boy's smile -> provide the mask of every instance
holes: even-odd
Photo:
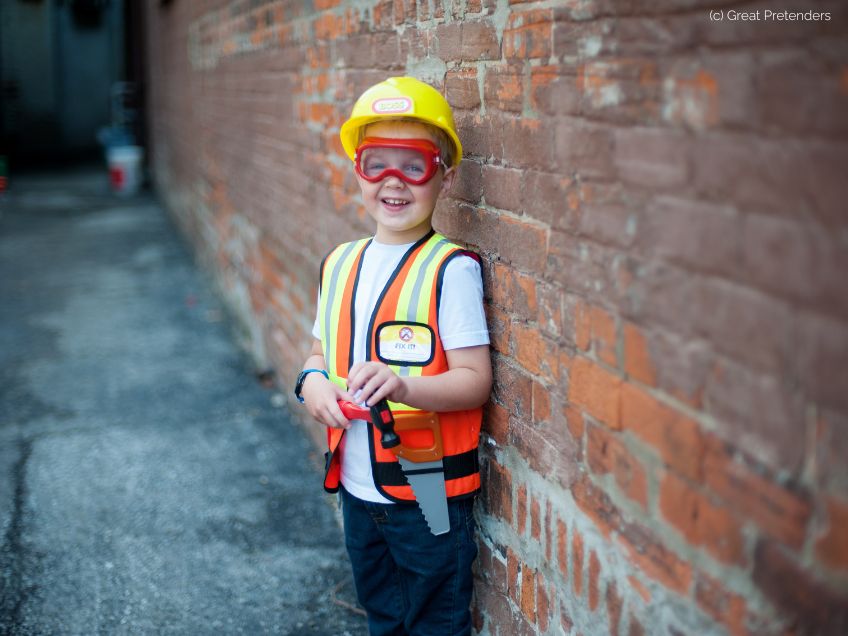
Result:
[[[449,190],[454,178],[454,170],[450,169],[446,171],[439,169],[431,179],[420,185],[410,185],[393,173],[378,181],[371,182],[357,174],[365,208],[377,224],[376,240],[388,244],[402,244],[415,242],[430,231],[432,214],[440,194]],[[390,139],[431,140],[428,128],[422,124],[410,122],[395,122],[387,121],[368,125],[368,136]]]

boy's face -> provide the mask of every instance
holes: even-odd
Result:
[[[444,171],[440,168],[430,180],[420,185],[412,185],[392,174],[376,182],[369,182],[357,174],[365,208],[377,224],[376,240],[388,244],[399,244],[412,243],[424,236],[431,228],[431,218],[440,193],[449,191],[456,171],[452,168]],[[401,139],[425,139],[435,142],[426,126],[418,123],[384,121],[369,125],[367,129],[367,137]]]

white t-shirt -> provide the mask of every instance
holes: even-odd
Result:
[[[480,266],[474,259],[466,256],[459,256],[449,262],[444,273],[438,317],[440,339],[445,350],[489,344],[489,337],[483,305],[483,292]],[[354,309],[356,330],[354,337],[353,363],[364,361],[367,327],[379,296],[400,260],[413,244],[387,245],[373,240],[364,253]],[[346,490],[360,499],[382,503],[392,503],[377,491],[373,481],[366,423],[362,420],[355,420],[342,439],[341,482]],[[317,312],[312,332],[314,337],[321,338]]]

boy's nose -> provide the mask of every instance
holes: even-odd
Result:
[[[396,175],[390,173],[387,177],[384,183],[385,186],[387,186],[399,189],[405,187],[405,182]]]

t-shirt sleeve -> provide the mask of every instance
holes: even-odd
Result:
[[[316,306],[315,319],[312,330],[312,334],[316,339],[321,340],[321,337],[319,321],[320,295],[317,301],[316,299]]]
[[[458,256],[451,260],[446,267],[442,286],[439,313],[439,328],[441,340],[445,350],[489,344],[490,340],[484,311],[482,278],[480,264],[469,256]]]

